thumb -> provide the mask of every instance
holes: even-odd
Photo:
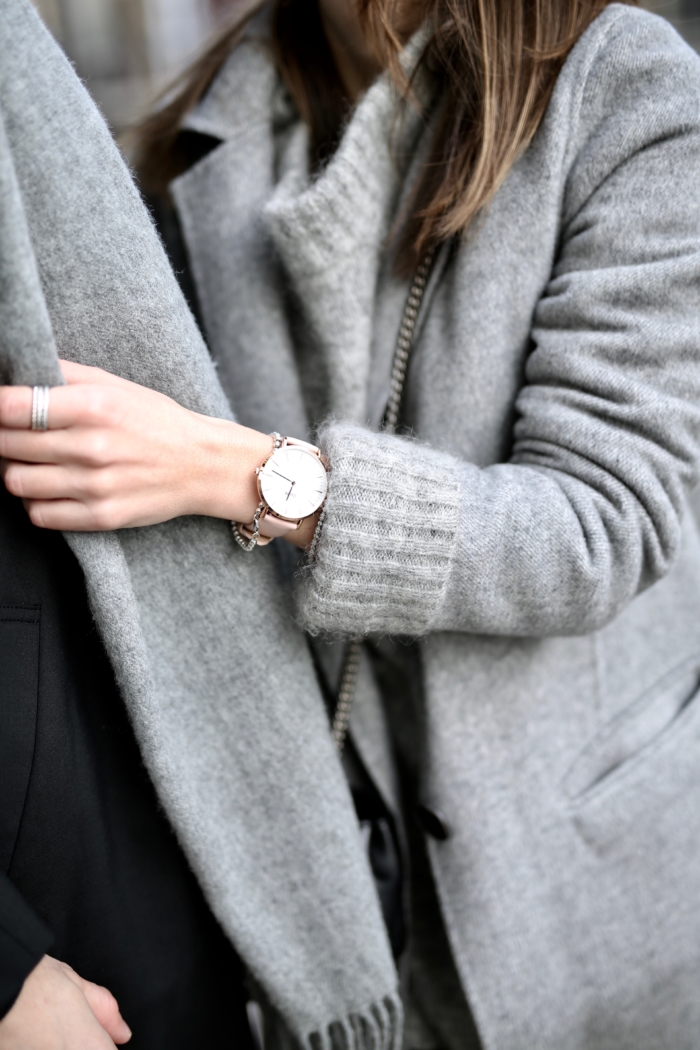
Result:
[[[132,1034],[130,1028],[122,1018],[117,1001],[110,991],[106,988],[81,978],[72,968],[66,966],[67,975],[81,989],[89,1006],[97,1020],[116,1045],[120,1045],[130,1041]]]
[[[117,1001],[110,991],[106,988],[84,980],[83,993],[95,1017],[113,1041],[119,1045],[127,1042],[131,1039],[132,1033],[129,1027],[122,1018]]]

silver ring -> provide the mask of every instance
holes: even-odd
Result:
[[[46,386],[34,386],[33,390],[31,420],[31,430],[37,430],[44,431],[48,429],[48,413],[49,407],[50,387]]]

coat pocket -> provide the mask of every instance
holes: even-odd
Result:
[[[638,833],[654,836],[675,819],[687,821],[689,809],[700,813],[700,654],[696,654],[666,675],[600,732],[576,759],[562,783],[571,817],[585,840],[603,851],[621,840],[632,825]]]
[[[0,871],[7,872],[10,864],[21,821],[31,773],[35,744],[38,697],[39,669],[40,611],[38,606],[0,605]]]

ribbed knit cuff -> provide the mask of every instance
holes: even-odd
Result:
[[[409,439],[371,432],[350,424],[334,423],[323,428],[318,440],[331,465],[324,521],[315,552],[297,598],[305,627],[312,632],[326,631],[348,635],[363,635],[371,632],[418,635],[430,630],[443,602],[456,545],[460,511],[459,461]]]

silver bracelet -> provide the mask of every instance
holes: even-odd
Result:
[[[256,510],[252,523],[253,529],[251,536],[248,538],[241,534],[237,523],[232,521],[231,526],[234,538],[240,547],[246,552],[250,552],[257,546],[259,535],[259,520],[265,504],[261,502]]]

